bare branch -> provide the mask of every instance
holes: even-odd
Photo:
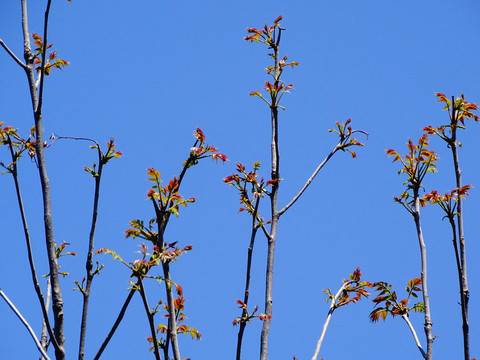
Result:
[[[307,181],[302,188],[297,194],[283,209],[278,212],[279,216],[280,216],[292,206],[300,197],[303,193],[308,187],[314,179],[318,173],[325,165],[329,160],[341,147],[342,141],[339,141],[337,144],[326,158],[321,162]]]
[[[417,346],[423,357],[424,359],[425,357],[426,360],[427,356],[424,351],[418,338],[416,332],[411,323],[408,317],[408,314],[402,314],[401,316],[403,319],[407,324],[411,332]]]
[[[46,350],[48,346],[49,343],[47,335],[47,323],[44,318],[42,329],[41,342],[42,347]],[[50,305],[51,297],[51,288],[50,279],[47,279],[47,287],[45,303],[45,308],[48,309]],[[50,339],[54,340],[53,335],[50,335]],[[51,334],[51,330],[50,329],[50,334]]]
[[[0,39],[0,44],[12,58],[17,64],[25,70],[27,67],[13,52],[9,49],[2,39]]]
[[[0,287],[0,295],[5,301],[17,316],[27,329],[30,334],[32,337],[38,349],[42,355],[46,360],[50,360],[50,359],[42,347],[40,343],[28,322],[24,319],[20,312],[18,311],[14,305],[8,298],[4,292],[3,292]]]
[[[100,348],[94,358],[94,360],[98,360],[102,354],[115,332],[121,322],[126,311],[132,298],[136,291],[135,289],[131,289],[127,297],[112,328],[102,344]]]

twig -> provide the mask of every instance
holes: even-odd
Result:
[[[140,292],[144,306],[146,314],[148,319],[154,347],[155,358],[158,360],[162,360],[161,359],[158,346],[158,342],[157,340],[153,314],[150,310],[146,296],[145,289],[141,277],[138,277],[138,282],[140,286]]]
[[[24,319],[20,312],[18,311],[14,305],[8,298],[4,292],[3,292],[0,287],[0,295],[5,301],[17,316],[27,329],[30,334],[32,337],[38,349],[42,355],[46,360],[50,360],[50,359],[42,347],[31,327],[28,322]]]

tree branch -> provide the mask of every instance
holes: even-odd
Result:
[[[290,208],[300,197],[303,193],[308,187],[314,179],[318,173],[335,153],[341,148],[341,145],[342,141],[339,141],[338,143],[333,149],[330,153],[318,166],[299,192],[295,196],[283,209],[278,212],[279,216],[280,216]]]
[[[259,207],[260,197],[259,197],[255,205],[254,211],[252,215],[252,227],[250,243],[247,253],[247,265],[245,287],[243,304],[244,302],[245,306],[242,311],[241,320],[239,326],[239,330],[237,339],[237,343],[236,360],[241,360],[241,351],[243,338],[243,334],[246,326],[247,321],[244,319],[247,315],[248,311],[247,309],[250,290],[251,267],[252,259],[253,249],[258,228],[256,225],[258,208]]]
[[[411,332],[417,346],[417,347],[421,353],[423,358],[426,359],[427,359],[427,355],[425,353],[417,336],[416,332],[411,323],[408,317],[408,314],[402,314],[401,316],[402,318],[407,324]]]
[[[323,340],[327,330],[329,323],[334,312],[336,308],[336,304],[338,300],[345,288],[349,286],[353,281],[348,281],[344,283],[343,284],[335,295],[333,299],[331,299],[331,303],[328,314],[326,319],[319,339],[313,356],[312,355],[312,360],[317,360]]]
[[[131,289],[127,297],[112,328],[102,344],[100,348],[94,358],[94,360],[98,360],[102,354],[111,339],[116,331],[116,330],[121,322],[126,311],[132,298],[136,291],[135,289]]]
[[[79,360],[83,360],[84,356],[85,340],[86,336],[87,318],[89,302],[91,287],[94,275],[93,265],[94,240],[98,211],[98,207],[101,177],[104,163],[103,160],[103,154],[98,145],[95,141],[88,139],[80,139],[85,140],[93,141],[97,146],[99,161],[99,165],[97,175],[95,178],[95,186],[93,210],[87,255],[86,265],[86,283],[85,290],[82,292],[83,296],[83,304],[80,336],[79,349]]]
[[[42,61],[40,71],[40,82],[39,89],[38,108],[35,110],[41,112],[43,99],[43,92],[45,77],[45,68],[47,44],[48,22],[49,15],[51,3],[51,0],[48,0],[46,9],[45,14],[44,23],[44,27],[42,57]]]
[[[13,52],[9,49],[2,39],[0,39],[0,44],[12,58],[17,64],[25,70],[27,67]]]
[[[44,319],[42,327],[41,344],[44,349],[47,350],[49,342],[49,338],[47,336],[47,324],[45,320]],[[44,305],[46,309],[48,309],[50,305],[51,295],[51,288],[50,279],[47,279],[47,287],[45,305]],[[55,339],[52,334],[51,336],[50,334],[50,339],[55,342]]]
[[[145,289],[141,277],[138,277],[138,282],[140,286],[140,292],[143,302],[146,314],[148,319],[154,347],[154,351],[155,357],[157,360],[161,360],[160,354],[159,352],[158,343],[156,335],[156,331],[154,321],[154,315],[151,313],[146,296]]]
[[[5,301],[17,316],[27,329],[34,341],[39,351],[46,360],[50,360],[50,359],[44,350],[36,336],[31,327],[14,305],[8,298],[4,292],[3,292],[0,287],[0,295]]]

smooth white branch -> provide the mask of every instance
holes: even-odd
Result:
[[[17,316],[27,329],[30,334],[32,337],[38,349],[42,355],[46,360],[50,360],[50,359],[43,348],[42,347],[40,343],[28,322],[25,319],[21,314],[16,308],[3,291],[0,288],[0,296],[2,297],[12,310]]]

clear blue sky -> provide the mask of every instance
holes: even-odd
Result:
[[[302,65],[284,73],[284,79],[296,88],[283,99],[287,110],[280,113],[281,182],[279,203],[286,204],[337,141],[327,130],[337,122],[352,118],[352,126],[371,133],[365,147],[357,150],[358,160],[338,152],[297,204],[281,218],[275,264],[274,309],[270,339],[270,359],[311,359],[328,308],[322,288],[338,289],[343,278],[360,265],[366,280],[392,282],[400,295],[409,279],[420,275],[420,259],[413,220],[405,210],[391,200],[404,189],[396,167],[383,152],[390,147],[405,153],[408,136],[417,139],[423,126],[443,124],[448,117],[434,96],[435,91],[458,96],[463,92],[471,102],[480,102],[480,33],[478,27],[479,3],[472,1],[361,1],[203,1],[72,1],[56,1],[52,4],[49,41],[71,65],[47,79],[44,105],[45,134],[91,137],[102,143],[113,136],[124,157],[107,165],[103,179],[96,247],[114,248],[127,260],[134,260],[138,242],[124,237],[130,219],[148,219],[154,214],[147,199],[146,168],[155,167],[167,179],[178,173],[193,141],[192,133],[197,126],[231,161],[223,165],[205,161],[188,173],[181,194],[198,199],[169,224],[167,238],[195,248],[172,266],[172,278],[184,286],[188,324],[201,330],[202,341],[181,338],[182,356],[194,359],[233,359],[237,333],[230,323],[240,314],[234,300],[242,297],[250,218],[238,212],[238,194],[221,180],[233,172],[237,161],[247,164],[262,161],[264,177],[269,177],[269,114],[266,105],[247,94],[261,89],[267,77],[263,69],[271,63],[264,46],[243,41],[246,27],[259,27],[283,13],[281,52]],[[48,150],[48,170],[51,181],[56,242],[67,241],[78,256],[62,258],[61,267],[70,274],[63,282],[68,359],[77,353],[81,295],[70,290],[83,276],[93,193],[93,181],[82,168],[94,162],[96,154],[83,142],[58,142]],[[421,215],[428,249],[430,295],[435,336],[434,355],[437,359],[462,359],[461,323],[457,280],[450,230],[438,208],[426,208]],[[388,319],[386,323],[372,324],[367,319],[373,303],[364,300],[359,304],[336,310],[322,348],[323,359],[414,359],[420,356],[402,319]],[[0,251],[0,285],[38,332],[41,326],[40,313],[27,268],[24,243],[11,177],[1,176],[2,197]],[[461,164],[465,183],[475,186],[464,206],[470,292],[471,355],[480,358],[480,286],[479,243],[480,178],[478,147],[479,125],[470,123],[462,134]],[[106,267],[93,283],[86,358],[92,358],[113,322],[127,294],[128,269],[106,256],[96,257]],[[27,132],[33,123],[25,75],[3,50],[0,54],[0,120]],[[123,322],[104,355],[104,359],[150,359],[145,338],[150,335],[140,299],[137,295]],[[46,273],[38,178],[33,164],[24,158],[21,163],[22,184],[40,274]],[[4,303],[0,303],[0,353],[4,359],[36,358],[37,351],[25,330]],[[19,1],[0,2],[0,36],[19,57],[23,57]],[[449,191],[455,186],[450,153],[436,138],[431,146],[440,153],[439,172],[425,179],[426,190]],[[249,304],[262,306],[266,245],[260,236],[254,254],[253,293]],[[243,359],[258,358],[260,321],[247,326]],[[29,1],[30,31],[42,32],[43,2]],[[412,319],[423,345],[423,315],[412,314]],[[164,297],[164,289],[152,284],[149,301]],[[0,161],[7,161],[7,151],[0,152]]]

